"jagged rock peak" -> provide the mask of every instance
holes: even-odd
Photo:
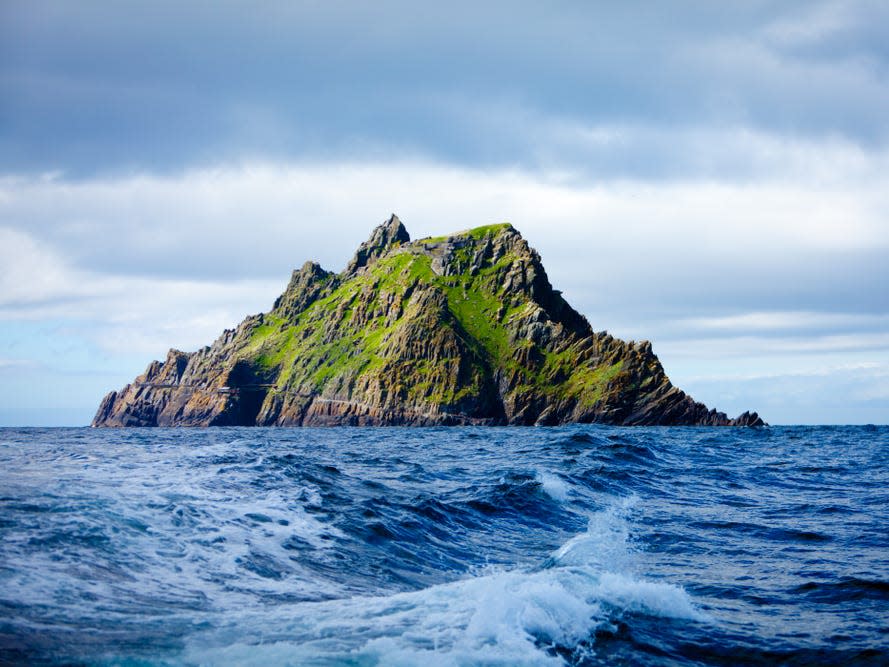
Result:
[[[274,302],[274,311],[286,317],[295,316],[303,310],[335,282],[335,274],[325,270],[316,262],[308,261],[298,270],[294,270],[289,283],[283,294]]]
[[[345,275],[351,275],[360,269],[371,264],[395,245],[411,242],[409,234],[397,215],[393,213],[386,221],[374,229],[369,239],[361,244],[355,254],[349,262],[344,272]]]

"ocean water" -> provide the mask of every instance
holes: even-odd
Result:
[[[185,430],[2,429],[0,442],[0,664],[205,665],[597,665],[889,664],[889,427],[649,428],[575,426],[555,428],[205,429]]]

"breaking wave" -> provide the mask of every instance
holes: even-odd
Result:
[[[86,429],[0,429],[0,433],[0,664],[283,665],[488,665],[882,664],[886,663],[889,520],[889,428],[656,429],[574,426],[546,428],[92,430]]]
[[[298,605],[269,614],[234,619],[201,646],[190,646],[184,661],[202,664],[372,664],[395,665],[557,665],[594,655],[595,632],[610,628],[627,613],[697,621],[706,619],[683,589],[672,584],[643,581],[627,571],[632,559],[628,538],[627,511],[635,501],[624,501],[590,517],[588,529],[565,543],[541,567],[531,570],[504,570],[495,566],[468,578],[415,591],[383,597],[354,598]],[[253,636],[231,644],[229,639],[246,627],[264,627],[262,643],[257,645]]]

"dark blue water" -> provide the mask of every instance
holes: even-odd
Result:
[[[889,427],[727,429],[575,427],[557,428],[91,430],[85,429],[4,429],[0,439],[0,663],[319,665],[508,665],[889,664]]]

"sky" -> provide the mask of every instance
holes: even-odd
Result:
[[[249,314],[268,310],[296,267],[310,259],[339,271],[372,229],[395,211],[415,239],[509,220],[540,253],[551,281],[594,327],[626,339],[649,339],[673,382],[697,399],[732,415],[755,409],[771,424],[889,423],[889,2],[872,1],[603,3],[577,2],[126,2],[6,0],[0,4],[0,425],[86,425],[104,394],[129,382],[170,348],[197,350]]]

